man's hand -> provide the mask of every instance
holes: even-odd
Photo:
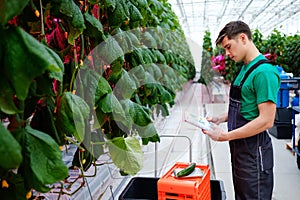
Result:
[[[206,117],[207,121],[211,122],[217,125],[221,124],[219,123],[227,122],[228,118],[228,113],[226,113],[216,116],[213,117],[211,116]]]
[[[217,125],[219,125],[221,122],[219,117],[206,117],[207,121],[211,122]]]
[[[219,126],[215,125],[214,126],[210,126],[212,127],[208,130],[202,129],[203,133],[209,136],[212,140],[217,141],[225,141],[226,139],[225,134],[226,136],[226,132],[223,131]]]

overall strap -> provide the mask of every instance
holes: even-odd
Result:
[[[245,81],[248,77],[250,73],[260,65],[260,64],[267,63],[274,64],[270,61],[265,59],[261,59],[263,60],[260,60],[253,65],[245,74],[241,82],[240,81],[240,86],[242,86]]]

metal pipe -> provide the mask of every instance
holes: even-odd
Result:
[[[191,139],[187,136],[181,135],[160,135],[160,137],[166,137],[181,138],[186,138],[188,140],[189,144],[189,161],[192,162],[192,143]],[[157,142],[155,142],[155,165],[154,176],[157,177],[157,151],[158,147],[157,149]]]

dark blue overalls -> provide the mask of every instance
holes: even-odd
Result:
[[[271,200],[273,188],[273,151],[271,139],[266,131],[265,131],[253,136],[246,138],[233,140],[229,142],[230,147],[232,168],[233,181],[235,192],[235,200]],[[260,60],[249,69],[242,80],[239,86],[234,86],[232,83],[230,90],[230,96],[228,118],[228,131],[238,128],[249,122],[249,120],[245,119],[241,114],[241,89],[245,81],[249,75],[259,64],[267,62],[269,60]]]

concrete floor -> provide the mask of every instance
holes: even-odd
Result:
[[[185,112],[190,112],[204,116],[208,113],[211,115],[217,115],[227,111],[228,93],[228,87],[217,80],[215,85],[210,86],[213,88],[207,88],[200,84],[194,83],[188,84],[183,91],[179,93],[174,108],[171,109],[170,116],[164,119],[158,119],[156,125],[161,136],[161,141],[157,146],[153,145],[149,145],[144,148],[145,156],[145,163],[144,168],[135,176],[148,177],[160,177],[176,162],[188,162],[191,160],[199,164],[209,164],[211,168],[211,174],[213,178],[223,181],[227,199],[234,200],[234,194],[231,177],[230,158],[228,142],[216,142],[211,140],[202,134],[201,130],[182,121]],[[271,135],[273,141],[275,160],[275,165],[274,172],[275,174],[273,198],[271,199],[277,200],[296,199],[300,198],[300,171],[297,166],[296,162],[296,158],[291,151],[286,148],[286,143],[291,140],[277,139]],[[113,199],[117,199],[121,192],[125,187],[131,177],[127,177],[114,189],[114,198],[111,194],[103,195],[101,199]],[[191,139],[191,151],[189,145],[187,137]],[[224,130],[227,124],[223,124]]]

